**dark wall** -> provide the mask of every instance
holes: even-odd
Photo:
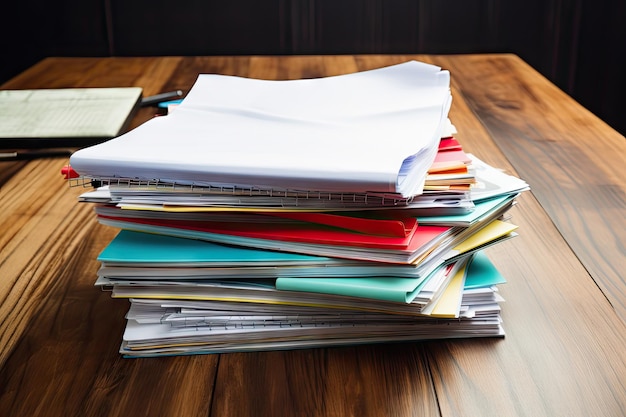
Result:
[[[100,56],[265,54],[433,53],[513,52],[517,54],[552,81],[622,133],[626,133],[626,103],[620,98],[626,94],[626,30],[623,22],[626,18],[626,2],[605,0],[256,0],[168,0],[61,0],[54,2],[39,0],[21,0],[2,7],[4,24],[0,30],[1,63],[0,83],[47,56]]]
[[[2,2],[0,18],[2,22],[0,26],[0,82],[3,82],[27,68],[46,56],[105,56],[109,53],[106,27],[105,10],[102,0],[60,0],[55,2],[42,0],[22,0],[18,1]]]
[[[585,2],[583,9],[578,43],[576,64],[573,68],[571,94],[589,109],[626,136],[626,0],[601,0],[589,4]]]

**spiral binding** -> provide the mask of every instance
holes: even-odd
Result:
[[[119,196],[130,195],[140,192],[145,195],[164,193],[173,193],[177,195],[192,194],[198,197],[215,197],[218,204],[220,197],[264,198],[276,201],[267,201],[262,205],[293,206],[323,206],[356,207],[368,206],[387,207],[403,206],[411,203],[413,197],[405,198],[397,194],[371,193],[352,193],[297,190],[282,190],[230,185],[222,185],[170,182],[163,181],[121,178],[100,178],[80,177],[70,180],[72,186],[92,187],[109,186],[112,194]]]

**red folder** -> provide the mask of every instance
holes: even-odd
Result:
[[[449,137],[447,138],[443,138],[440,140],[439,147],[438,146],[439,151],[457,150],[461,150],[462,148],[459,142],[453,137]]]
[[[136,224],[196,231],[201,232],[275,241],[290,242],[347,247],[360,247],[413,252],[432,241],[448,233],[451,227],[437,226],[417,226],[417,222],[407,235],[402,237],[365,234],[345,229],[336,228],[314,223],[268,223],[258,222],[254,223],[246,222],[215,222],[124,217],[120,210],[120,216],[97,214],[100,218]]]
[[[393,219],[376,219],[324,213],[310,212],[269,212],[263,214],[289,219],[335,227],[365,234],[372,235],[395,237],[407,237],[417,226],[417,221],[415,218]]]
[[[450,150],[448,151],[439,151],[436,156],[434,162],[437,163],[455,161],[462,162],[466,164],[471,163],[471,160],[463,150]]]

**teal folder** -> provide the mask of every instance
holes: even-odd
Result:
[[[276,283],[276,289],[283,290],[298,291],[331,294],[349,296],[395,302],[410,303],[415,297],[433,274],[439,272],[437,270],[427,276],[419,278],[403,278],[393,277],[371,278],[277,278]],[[504,279],[487,257],[481,250],[471,255],[469,265],[466,269],[465,289],[484,287],[505,283]]]
[[[417,218],[418,224],[425,225],[461,226],[469,227],[471,225],[492,214],[502,210],[508,209],[515,199],[516,195],[512,196],[508,196],[498,197],[478,202],[474,202],[475,208],[471,212],[457,215],[427,216],[418,216]]]
[[[277,252],[216,244],[209,242],[147,233],[122,230],[118,234],[100,254],[97,259],[101,262],[109,265],[118,264],[127,266],[140,265],[158,266],[164,264],[186,266],[226,266],[233,266],[245,264],[256,266],[269,265],[273,266],[289,264],[326,264],[334,261],[329,258],[291,253]]]
[[[122,230],[99,255],[98,259],[106,269],[106,276],[113,278],[120,276],[145,277],[149,269],[164,267],[180,269],[180,275],[190,279],[197,274],[205,276],[213,274],[211,269],[220,270],[215,273],[223,278],[225,268],[230,278],[273,277],[285,276],[294,278],[305,277],[376,277],[389,276],[407,278],[423,277],[426,273],[412,265],[389,264],[351,260],[268,250],[219,244],[201,240],[184,238],[126,230]],[[155,270],[150,276],[157,276],[160,272]],[[167,280],[170,275],[159,277]]]
[[[427,277],[415,278],[379,277],[381,278],[278,278],[276,281],[276,289],[281,290],[309,292],[331,294],[406,303],[411,302],[419,291],[425,282]]]
[[[505,283],[506,281],[484,252],[480,251],[474,254],[468,265],[466,275],[464,289],[471,289],[491,286]]]

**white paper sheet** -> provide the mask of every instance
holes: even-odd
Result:
[[[399,65],[351,74],[310,80],[270,81],[209,74],[200,75],[196,83],[177,110],[168,116],[155,118],[119,138],[76,152],[71,158],[71,166],[84,176],[136,178],[199,184],[234,185],[250,187],[345,192],[388,192],[409,196],[421,193],[426,170],[432,164],[441,133],[450,126],[447,117],[450,105],[449,73],[431,65],[411,61]]]

